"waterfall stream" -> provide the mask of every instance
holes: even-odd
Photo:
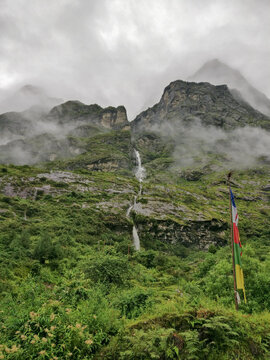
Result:
[[[136,226],[134,225],[133,224],[133,229],[132,233],[133,237],[133,244],[135,248],[135,250],[139,251],[140,249],[140,241]]]
[[[139,191],[137,195],[134,198],[133,204],[129,207],[127,211],[126,216],[129,217],[130,215],[131,210],[135,209],[136,205],[137,197],[141,195],[142,193],[142,183],[145,176],[145,170],[143,166],[142,166],[140,154],[136,149],[134,149],[136,160],[137,167],[136,168],[135,175],[139,182]],[[134,223],[132,232],[133,238],[133,244],[135,248],[135,250],[139,251],[140,249],[140,241],[137,229]]]

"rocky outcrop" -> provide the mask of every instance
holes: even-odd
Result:
[[[180,244],[186,247],[196,247],[202,250],[207,250],[210,245],[220,246],[224,246],[228,240],[225,237],[225,232],[228,228],[228,224],[217,219],[193,221],[190,221],[185,224],[180,224],[177,222],[169,219],[165,220],[155,220],[151,221],[150,219],[137,224],[142,244],[146,244],[150,240],[175,245]]]
[[[94,125],[105,129],[116,130],[129,127],[126,110],[124,106],[103,108],[96,104],[90,105],[86,105],[78,101],[69,101],[53,108],[50,112],[47,117],[50,121],[58,123],[62,125],[70,123],[81,123]]]
[[[111,107],[107,108],[106,108],[102,111],[101,120],[101,124],[104,128],[113,129],[124,126],[128,126],[129,128],[129,124],[127,118],[126,110],[124,106],[120,106],[116,108]]]
[[[200,119],[203,125],[212,125],[226,129],[232,129],[241,126],[249,125],[269,128],[270,124],[270,118],[260,113],[244,102],[239,102],[234,98],[226,85],[215,86],[208,83],[197,83],[178,80],[166,87],[159,103],[150,108],[138,115],[132,123],[132,128],[134,132],[138,132],[148,130],[157,130],[161,124],[168,124],[176,125],[178,121],[187,124],[195,120]]]

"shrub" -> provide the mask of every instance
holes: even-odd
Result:
[[[121,311],[121,315],[126,317],[130,319],[138,317],[140,314],[144,312],[146,308],[151,307],[153,300],[151,302],[150,298],[153,292],[138,288],[135,288],[121,293],[117,300],[112,304]]]
[[[52,238],[46,233],[42,235],[41,236],[36,245],[33,252],[33,258],[39,260],[41,264],[43,264],[48,260],[58,259],[62,257],[62,252],[61,248],[59,244],[54,244],[51,239]]]
[[[129,273],[129,266],[127,258],[119,255],[102,254],[98,254],[97,257],[91,259],[91,261],[85,269],[85,274],[94,281],[109,284],[124,285],[128,279]]]

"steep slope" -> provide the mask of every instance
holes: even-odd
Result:
[[[114,130],[123,129],[126,125],[129,129],[129,125],[127,117],[126,110],[124,106],[103,108],[96,104],[92,105],[86,105],[78,101],[69,101],[53,108],[49,113],[47,117],[49,120],[60,124],[61,125],[65,125],[71,123],[75,124],[81,122],[85,122],[88,124],[99,126],[102,128]]]
[[[235,89],[239,91],[245,101],[249,103],[252,107],[269,116],[270,114],[270,99],[266,97],[263,93],[259,91],[250,84],[243,76],[240,72],[234,69],[223,63],[217,59],[215,59],[206,63],[194,74],[188,78],[189,81],[204,82],[209,82],[216,85],[226,84],[231,90]]]
[[[132,224],[125,214],[139,188],[138,181],[133,177],[108,172],[86,171],[71,172],[49,171],[27,166],[0,166],[0,220],[1,224],[0,243],[0,293],[1,311],[0,354],[2,358],[28,360],[46,356],[79,360],[84,358],[109,359],[143,359],[178,359],[180,354],[183,359],[195,358],[202,360],[208,358],[224,360],[236,356],[245,359],[268,359],[270,351],[269,340],[270,289],[269,284],[269,211],[264,200],[267,195],[267,174],[261,170],[235,173],[233,189],[237,195],[248,305],[240,304],[240,312],[233,311],[233,284],[230,247],[224,245],[229,237],[228,193],[222,172],[195,182],[183,181],[177,185],[144,183],[144,192],[138,202],[140,214],[132,214],[139,228],[141,239],[141,252],[134,252],[131,236]],[[141,215],[142,211],[157,215],[161,221],[147,222]],[[178,215],[178,225],[171,220]],[[212,244],[205,253],[206,244]]]
[[[79,102],[71,101],[56,107],[38,121],[48,131],[30,138],[22,128],[22,138],[10,142],[0,149],[0,156],[10,156],[14,150],[13,162],[25,151],[29,156],[28,163],[51,160],[38,166],[0,165],[0,297],[1,307],[0,358],[27,360],[39,358],[66,359],[189,359],[268,359],[270,354],[269,338],[270,334],[269,231],[270,226],[269,189],[269,167],[264,145],[270,133],[254,125],[264,125],[269,119],[247,105],[235,100],[225,86],[216,87],[206,83],[197,84],[178,81],[166,87],[161,103],[139,115],[130,127],[123,107],[103,109],[97,105],[85,105]],[[228,150],[228,133],[236,145],[233,150],[242,166],[236,164],[231,183],[239,213],[239,226],[243,248],[243,262],[248,304],[239,304],[240,312],[233,311],[234,292],[231,261],[229,200],[226,180],[228,169],[232,164]],[[140,152],[147,175],[141,184],[134,175],[137,171],[134,149]],[[245,140],[244,154],[241,158],[237,135],[240,130],[241,137],[252,129],[253,142]],[[135,224],[140,240],[140,251],[135,250],[131,235]],[[184,155],[190,157],[193,148],[196,159],[188,163],[183,162]],[[249,147],[254,155],[255,162],[243,162],[252,155]],[[260,143],[261,153],[256,151],[256,143]],[[258,154],[263,154],[261,162],[257,162]],[[20,163],[26,164],[23,155]],[[247,122],[254,127],[245,127]]]
[[[137,116],[132,123],[132,128],[135,132],[146,130],[150,130],[154,127],[159,127],[162,123],[175,124],[182,122],[188,123],[199,118],[204,125],[212,125],[228,129],[232,129],[241,126],[249,125],[254,126],[261,126],[270,129],[270,118],[257,111],[247,104],[237,101],[232,95],[226,85],[215,86],[208,83],[197,83],[178,80],[166,87],[160,101],[155,105]]]

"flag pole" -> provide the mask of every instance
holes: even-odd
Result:
[[[231,193],[230,180],[232,173],[233,172],[229,172],[227,179],[229,194],[230,212],[230,225],[231,239],[232,257],[233,270],[234,286],[234,291],[235,305],[235,309],[238,310],[237,289],[236,282],[235,265],[234,248],[233,229],[232,222],[233,224],[232,217],[232,212]]]

